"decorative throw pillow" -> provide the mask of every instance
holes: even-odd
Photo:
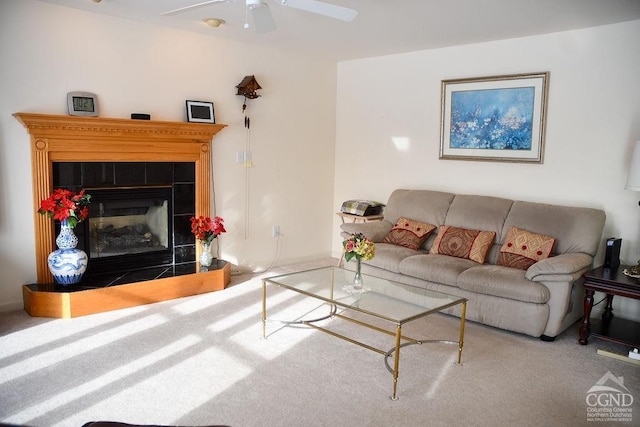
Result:
[[[465,229],[449,226],[441,226],[435,241],[430,252],[432,254],[439,254],[468,259],[472,260],[483,265],[487,254],[496,236],[496,232],[491,232]]]
[[[526,230],[515,227],[511,227],[508,231],[501,249],[498,261],[499,265],[526,270],[536,262],[549,257],[556,242],[556,238],[530,232]]]
[[[402,217],[400,217],[392,229],[383,240],[383,242],[418,250],[433,230],[435,230],[436,226],[426,223],[420,222]]]

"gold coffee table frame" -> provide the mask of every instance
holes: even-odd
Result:
[[[328,314],[319,318],[302,320],[279,321],[286,324],[303,324],[383,355],[385,365],[393,377],[393,389],[391,399],[397,400],[400,353],[402,347],[415,344],[436,343],[458,344],[457,364],[460,365],[464,339],[464,333],[467,299],[405,285],[400,283],[363,274],[364,292],[353,291],[351,284],[354,272],[335,267],[326,267],[316,269],[281,275],[263,279],[262,284],[262,336],[266,339],[267,303],[267,284],[278,286],[326,302],[330,308]],[[402,335],[402,326],[409,322],[443,310],[461,303],[459,341],[445,340],[421,340]],[[380,349],[315,324],[315,323],[333,317],[337,317],[354,323],[395,337],[395,346],[388,350]],[[385,321],[395,324],[395,331],[385,329],[366,322],[338,313],[338,307],[347,310],[352,310]],[[393,367],[389,363],[389,359],[393,354]]]

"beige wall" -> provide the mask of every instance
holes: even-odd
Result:
[[[185,121],[185,99],[213,101],[217,122],[230,125],[214,139],[213,158],[216,210],[224,219],[228,232],[219,239],[221,257],[238,264],[244,269],[262,269],[274,261],[278,264],[331,255],[336,65],[306,57],[295,57],[272,50],[221,40],[201,35],[78,11],[32,0],[0,1],[0,310],[22,306],[21,284],[35,281],[33,218],[29,141],[27,131],[10,115],[19,111],[66,114],[66,93],[75,90],[91,91],[98,95],[102,117],[128,118],[133,111],[150,113],[153,119]],[[235,86],[248,74],[254,74],[262,86],[261,97],[250,102],[251,131],[248,135],[243,126],[242,97],[236,95]],[[253,155],[253,168],[247,169],[236,163],[236,152],[246,149],[248,143]],[[282,237],[277,245],[271,234],[272,225],[279,225]]]
[[[640,20],[627,23],[569,32],[344,62],[338,64],[337,125],[334,207],[350,198],[364,198],[385,202],[394,188],[420,188],[491,195],[534,201],[600,208],[606,210],[607,218],[604,237],[622,237],[622,257],[625,262],[635,264],[640,257],[640,194],[624,189],[633,143],[640,138]],[[550,71],[546,144],[544,164],[525,164],[438,160],[440,131],[440,82],[444,79],[536,72]],[[616,298],[615,302],[626,317],[640,318],[640,303]],[[333,254],[339,254],[338,221],[334,220]],[[399,138],[409,145],[407,150],[400,150],[393,143]]]

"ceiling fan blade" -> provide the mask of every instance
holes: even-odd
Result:
[[[210,1],[206,1],[188,6],[176,9],[162,13],[161,16],[168,16],[177,14],[193,9],[206,6],[210,4],[216,3],[234,1],[232,0],[208,0]]]
[[[356,10],[316,0],[285,0],[280,2],[286,6],[322,15],[336,19],[348,22],[352,21],[356,17],[358,13]]]
[[[266,33],[275,30],[276,26],[271,13],[267,5],[263,4],[262,6],[250,8],[252,16],[255,29],[256,33]]]

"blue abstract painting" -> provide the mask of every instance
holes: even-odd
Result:
[[[451,113],[450,148],[457,149],[532,150],[532,139],[535,87],[530,87],[508,88],[464,91],[452,92],[451,97]]]

